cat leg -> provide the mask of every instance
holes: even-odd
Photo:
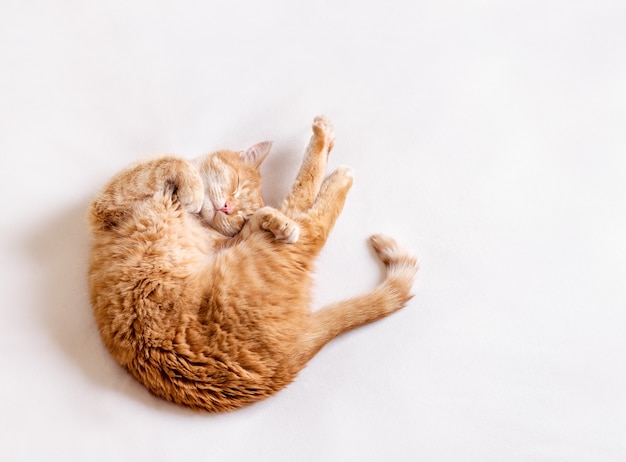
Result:
[[[298,241],[300,233],[300,226],[293,220],[280,211],[271,207],[265,206],[255,212],[246,223],[240,232],[237,237],[238,241],[245,239],[255,232],[260,230],[269,231],[273,234],[276,239],[285,243],[294,243]]]
[[[370,237],[370,242],[378,257],[385,266],[386,274],[384,281],[368,294],[352,298],[329,305],[311,314],[311,321],[308,331],[303,335],[300,359],[302,366],[332,339],[345,332],[380,319],[401,309],[412,297],[411,290],[418,268],[417,259],[398,244],[390,237],[378,234]]]
[[[335,223],[343,208],[347,194],[353,183],[353,177],[351,169],[343,167],[336,170],[323,182],[319,193],[313,205],[302,217],[298,218],[301,228],[301,237],[300,241],[302,245],[313,246],[308,250],[314,254],[320,251],[327,239]]]
[[[94,227],[107,229],[115,226],[125,219],[130,214],[137,203],[153,198],[157,194],[174,194],[186,210],[192,213],[197,213],[201,208],[204,199],[203,182],[198,172],[187,160],[170,157],[162,157],[133,165],[120,172],[107,184],[91,206],[90,211],[90,221]]]
[[[159,193],[171,193],[176,196],[185,209],[192,213],[198,213],[204,200],[204,189],[202,180],[198,171],[188,160],[168,156],[155,159],[139,164],[120,179],[122,186],[125,190],[125,194],[129,197],[138,197],[143,198]]]
[[[290,193],[280,208],[287,216],[295,217],[300,213],[307,210],[313,203],[319,191],[325,174],[328,156],[334,145],[334,130],[330,121],[323,116],[319,116],[314,119],[312,127],[313,133],[305,153],[304,159],[300,169]]]
[[[177,163],[171,174],[173,183],[175,187],[174,194],[178,199],[183,207],[190,213],[199,213],[202,207],[205,198],[204,185],[201,177],[197,169],[189,162],[183,159],[174,159],[181,162]]]

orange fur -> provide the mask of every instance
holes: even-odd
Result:
[[[339,302],[314,312],[309,310],[312,266],[341,211],[353,177],[348,169],[338,169],[324,180],[327,156],[333,145],[332,125],[320,116],[313,123],[313,134],[295,184],[279,210],[262,206],[258,168],[270,148],[265,142],[242,153],[223,151],[194,162],[168,157],[137,164],[116,175],[91,205],[89,217],[94,240],[90,260],[89,279],[92,305],[103,341],[115,359],[154,394],[184,406],[214,412],[235,409],[271,395],[290,383],[313,355],[337,335],[395,312],[411,298],[410,292],[417,269],[416,260],[387,236],[372,236],[371,244],[388,271],[385,280],[369,294]],[[228,202],[227,213],[218,211]]]

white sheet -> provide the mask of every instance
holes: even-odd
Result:
[[[626,459],[626,297],[624,292],[626,216],[626,6],[614,1],[560,1],[220,2],[109,1],[57,2],[22,0],[0,4],[0,165],[2,173],[0,371],[0,459],[7,461],[61,460],[448,461],[616,461]],[[365,237],[380,230],[392,235],[419,254],[422,266],[415,297],[404,311],[338,339],[325,348],[291,386],[270,400],[230,414],[213,416],[193,413],[153,398],[114,363],[100,343],[87,298],[86,267],[89,239],[84,220],[87,204],[111,175],[135,159],[168,151],[189,157],[220,147],[242,148],[259,140],[274,139],[274,151],[264,166],[266,201],[275,204],[285,193],[298,167],[313,116],[326,113],[336,124],[337,142],[329,163],[354,167],[356,181],[344,211],[319,261],[314,306],[371,289],[382,277]]]

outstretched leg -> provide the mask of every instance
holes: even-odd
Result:
[[[334,142],[332,124],[321,115],[314,120],[313,133],[301,168],[291,192],[280,208],[262,207],[251,216],[234,240],[228,242],[230,246],[245,239],[255,232],[262,230],[270,231],[277,240],[290,244],[301,242],[303,246],[311,247],[305,254],[312,256],[319,252],[343,207],[347,193],[352,185],[352,174],[349,168],[336,169],[325,181],[323,178],[328,154]],[[307,237],[303,240],[299,239],[303,231]]]
[[[296,217],[302,212],[306,211],[313,203],[320,189],[325,173],[328,156],[334,144],[334,132],[333,127],[329,120],[323,116],[319,116],[314,119],[312,128],[313,134],[307,147],[302,165],[293,185],[290,193],[279,209],[289,217]]]
[[[308,250],[314,254],[320,251],[327,239],[335,223],[343,208],[347,194],[353,183],[353,177],[351,169],[347,168],[338,168],[325,180],[315,201],[308,211],[300,218],[297,220],[301,228],[301,237],[300,242],[304,245],[313,247]]]

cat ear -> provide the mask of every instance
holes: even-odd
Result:
[[[270,151],[273,143],[270,141],[264,141],[251,146],[244,150],[239,152],[240,157],[245,162],[250,164],[258,168],[265,158],[266,158]]]

